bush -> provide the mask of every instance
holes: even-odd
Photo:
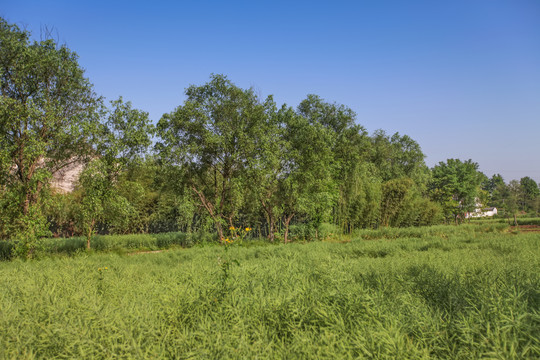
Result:
[[[11,242],[7,241],[0,241],[0,261],[10,260],[12,258],[13,254],[13,245]]]
[[[337,235],[341,233],[341,232],[338,226],[333,224],[327,223],[322,223],[319,228],[318,234],[320,239],[326,239]]]

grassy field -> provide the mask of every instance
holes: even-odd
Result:
[[[323,242],[241,247],[232,245],[227,252],[223,246],[208,246],[132,255],[100,253],[50,257],[35,261],[0,262],[0,358],[13,359],[46,358],[229,358],[272,359],[280,358],[473,359],[479,358],[512,359],[540,359],[540,234],[511,232],[504,224],[406,229],[387,229],[359,232],[348,242]]]

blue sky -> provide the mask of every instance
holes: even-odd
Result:
[[[286,103],[294,107],[311,92],[329,101],[347,105],[357,113],[357,121],[371,133],[377,129],[409,135],[422,146],[429,167],[449,158],[473,159],[487,176],[500,172],[506,181],[529,176],[540,182],[540,4],[538,0],[367,1],[45,1],[7,0],[0,7],[0,16],[29,30],[38,38],[43,27],[53,28],[55,37],[79,54],[81,65],[98,93],[111,100],[122,96],[136,107],[149,112],[154,121],[184,102],[184,88],[192,84],[204,84],[212,73],[226,74],[238,87],[254,87],[263,97],[272,94],[279,104]]]

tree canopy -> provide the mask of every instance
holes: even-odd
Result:
[[[436,224],[444,220],[458,223],[479,206],[498,206],[504,214],[517,216],[518,212],[538,213],[540,209],[540,188],[530,176],[506,183],[499,174],[489,178],[480,172],[478,164],[470,160],[449,159],[429,169],[420,145],[409,136],[377,130],[370,136],[348,106],[329,102],[314,94],[307,95],[296,108],[286,105],[278,106],[271,95],[263,99],[252,89],[241,89],[224,75],[212,75],[206,84],[189,86],[185,92],[186,100],[170,113],[164,114],[154,128],[147,114],[120,98],[106,106],[103,98],[95,93],[74,52],[52,40],[32,41],[29,33],[0,18],[0,235],[0,239],[11,241],[20,255],[31,255],[42,237],[53,234],[57,236],[86,235],[89,248],[92,234],[173,231],[197,232],[216,235],[218,240],[234,234],[238,227],[253,228],[252,236],[267,237],[270,241],[323,238],[328,233],[351,234],[355,229],[388,226],[412,226]],[[51,188],[51,179],[60,170],[74,162],[84,167],[73,193],[62,193]]]
[[[5,209],[0,219],[0,233],[4,236],[18,238],[20,242],[28,243],[26,251],[31,251],[31,240],[47,234],[46,222],[40,212],[51,175],[71,162],[86,158],[92,151],[93,146],[92,135],[98,121],[97,110],[101,100],[94,92],[92,86],[84,76],[84,72],[77,62],[77,55],[65,46],[59,46],[51,39],[30,42],[30,34],[0,18],[0,143],[3,194],[0,206]]]

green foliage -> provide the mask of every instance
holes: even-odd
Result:
[[[432,199],[440,204],[443,208],[445,217],[457,221],[465,219],[465,213],[472,211],[476,208],[477,201],[480,194],[480,186],[484,177],[478,170],[478,164],[468,160],[463,162],[458,159],[448,159],[447,162],[441,162],[432,169],[432,178],[429,186]]]
[[[383,200],[382,175],[389,185],[406,175],[411,179],[405,208],[410,212],[391,222],[406,225],[430,224],[440,220],[437,216],[427,219],[429,215],[437,212],[436,206],[423,200],[428,171],[423,161],[424,157],[417,143],[408,137],[397,134],[389,138],[382,132],[378,132],[372,142],[363,128],[355,123],[356,114],[343,105],[327,103],[315,95],[310,95],[299,104],[297,111],[287,106],[277,109],[271,97],[262,102],[252,91],[238,88],[222,75],[213,75],[209,83],[202,86],[192,86],[186,90],[187,100],[172,113],[164,115],[158,125],[160,140],[156,147],[163,171],[179,181],[166,185],[169,197],[182,198],[187,207],[186,228],[202,226],[207,218],[213,222],[219,238],[223,238],[225,228],[237,223],[256,227],[259,235],[266,236],[272,241],[280,235],[286,243],[289,237],[289,225],[294,225],[295,237],[317,237],[319,226],[326,221],[340,226],[340,232],[349,232],[358,227],[376,227],[383,221],[388,224],[391,217],[401,211],[401,206],[396,205],[390,210],[390,202]],[[390,168],[382,170],[389,163],[393,164]]]
[[[414,180],[417,185],[422,189],[426,186],[429,178],[429,170],[425,164],[424,160],[425,156],[422,151],[418,143],[406,135],[401,136],[398,132],[389,137],[383,130],[377,130],[373,135],[371,139],[370,158],[375,165],[381,178],[385,181],[406,177]]]
[[[119,232],[129,226],[129,219],[133,217],[135,212],[130,202],[118,192],[118,186],[119,174],[127,169],[128,165],[139,160],[150,144],[153,131],[153,126],[149,123],[148,114],[136,109],[132,109],[130,102],[125,103],[121,99],[111,102],[112,107],[108,112],[107,121],[102,125],[97,151],[97,156],[84,170],[80,176],[79,183],[81,189],[80,214],[80,226],[87,239],[87,249],[91,247],[91,238],[94,234],[98,224],[107,218],[113,231]]]
[[[520,185],[523,191],[525,199],[528,200],[532,200],[540,196],[540,190],[537,183],[532,179],[529,177],[523,177],[520,181]]]
[[[30,42],[30,34],[0,19],[0,193],[0,239],[9,240],[16,253],[30,255],[39,248],[39,240],[53,231],[55,235],[85,235],[89,250],[92,237],[97,233],[121,234],[172,231],[205,234],[215,227],[218,239],[223,239],[225,230],[232,225],[253,226],[254,236],[289,241],[289,231],[295,239],[325,239],[324,228],[332,227],[332,233],[349,234],[358,228],[396,227],[427,225],[439,222],[442,216],[459,220],[479,202],[501,202],[507,211],[516,215],[518,210],[538,213],[540,206],[538,186],[529,178],[522,179],[519,188],[514,184],[505,185],[501,178],[488,179],[477,171],[478,164],[451,159],[436,166],[430,175],[419,145],[407,135],[388,135],[380,129],[371,136],[356,121],[356,115],[348,106],[327,102],[315,95],[308,95],[295,110],[285,105],[278,109],[272,97],[261,99],[253,89],[240,89],[223,75],[213,75],[207,84],[186,88],[187,101],[159,121],[157,142],[154,155],[147,152],[155,132],[146,112],[136,109],[120,98],[105,108],[78,64],[76,54],[51,40]],[[86,165],[73,194],[57,194],[49,188],[51,176],[72,162]]]
[[[77,62],[77,55],[64,46],[59,46],[51,39],[31,42],[29,33],[24,31],[0,18],[0,191],[10,210],[3,212],[0,218],[0,235],[5,239],[17,239],[17,252],[30,254],[40,236],[47,230],[43,209],[51,175],[75,159],[84,158],[91,148],[89,141],[97,122],[96,109],[100,102]]]
[[[418,227],[398,228],[384,227],[377,229],[364,229],[355,231],[352,236],[366,240],[387,239],[410,239],[419,238],[428,239],[439,238],[443,240],[450,238],[459,238],[476,237],[479,235],[487,233],[499,233],[508,230],[508,224],[504,223],[475,223],[458,226],[439,225],[433,226]]]
[[[0,353],[1,358],[181,358],[196,357],[219,358],[298,358],[477,359],[481,358],[532,359],[540,357],[540,331],[538,325],[540,277],[538,273],[540,255],[537,235],[478,231],[482,226],[465,225],[427,228],[432,230],[421,236],[413,236],[419,229],[380,229],[389,232],[403,232],[394,240],[353,241],[345,244],[318,242],[314,243],[230,248],[228,253],[241,264],[229,267],[227,290],[219,301],[215,296],[221,285],[221,271],[216,259],[223,254],[223,248],[216,246],[128,256],[113,254],[82,254],[73,258],[59,257],[32,262],[15,261],[0,263]]]
[[[286,119],[284,138],[289,147],[284,156],[286,161],[282,177],[279,184],[280,200],[283,211],[283,223],[285,224],[284,241],[288,242],[288,227],[294,216],[312,222],[312,227],[316,228],[330,216],[329,212],[336,196],[336,189],[332,180],[333,163],[331,146],[332,133],[321,123],[310,124],[309,120],[301,116],[293,115]]]
[[[381,219],[381,224],[384,226],[388,226],[392,218],[394,218],[400,211],[402,209],[405,202],[413,185],[413,181],[409,178],[402,178],[400,179],[395,179],[385,182],[382,186],[382,190]]]
[[[137,251],[153,251],[162,250],[177,246],[186,247],[190,247],[196,244],[203,242],[203,236],[195,234],[188,234],[180,232],[169,232],[171,233],[149,234],[109,235],[95,235],[92,239],[92,248],[94,251],[107,252],[113,251],[123,253]],[[66,238],[45,238],[40,241],[40,248],[35,252],[38,256],[43,257],[58,254],[74,255],[86,249],[87,244],[85,235]],[[6,260],[10,258],[7,248],[0,246],[0,259]],[[0,244],[10,244],[7,241]]]
[[[183,106],[178,107],[173,113],[165,114],[159,122],[158,127],[162,142],[157,145],[162,159],[170,164],[179,166],[185,184],[214,222],[219,238],[223,238],[223,228],[233,224],[246,194],[245,165],[257,147],[258,133],[263,130],[260,126],[268,121],[268,112],[276,108],[270,97],[263,104],[252,90],[244,90],[235,86],[223,75],[213,75],[210,82],[202,86],[191,86],[186,91],[187,99]]]

